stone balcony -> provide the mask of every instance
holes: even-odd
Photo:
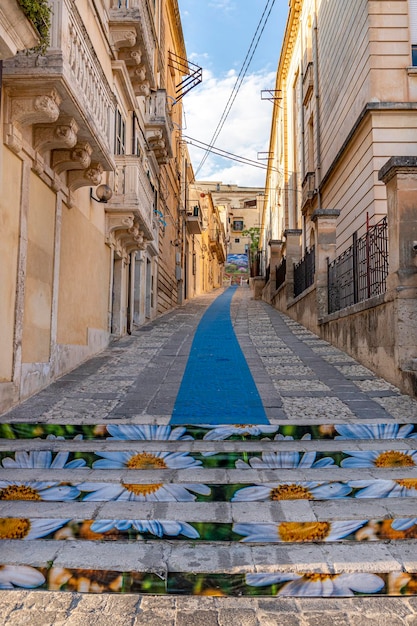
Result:
[[[186,218],[186,222],[187,228],[189,233],[193,235],[201,235],[203,231],[202,214],[201,208],[198,203],[199,202],[194,202],[192,206],[187,210]]]
[[[302,209],[304,213],[310,205],[314,197],[317,193],[317,189],[315,187],[315,172],[307,172],[302,184]]]
[[[223,231],[218,227],[212,227],[209,231],[209,242],[210,248],[216,255],[220,263],[224,263],[226,259],[226,246],[225,239]]]
[[[2,0],[0,8],[0,60],[8,59],[16,55],[18,51],[26,50],[36,46],[39,42],[39,35],[25,15],[17,0]]]
[[[53,169],[60,175],[67,170],[67,185],[71,191],[83,185],[99,185],[102,170],[114,170],[112,143],[112,133],[115,104],[113,93],[94,50],[75,3],[70,0],[52,0],[51,5],[53,14],[50,46],[45,56],[20,54],[4,62],[3,81],[6,96],[4,142],[17,153],[21,150],[23,140],[32,142],[37,154],[36,159],[41,170],[44,151],[52,151],[50,162]]]
[[[166,92],[163,88],[153,92],[147,101],[145,123],[146,138],[159,164],[167,163],[169,159],[173,157],[172,140],[172,136],[173,126],[169,111]]]
[[[156,83],[155,65],[157,48],[157,41],[152,13],[149,5],[148,0],[112,0],[109,18],[110,39],[119,61],[123,60],[126,65],[135,95],[140,96],[148,96],[151,89],[155,89]]]
[[[132,251],[143,249],[150,243],[156,250],[158,245],[158,224],[155,218],[155,192],[143,168],[141,158],[134,155],[115,156],[116,162],[116,168],[114,180],[114,189],[112,198],[105,206],[107,226],[107,238],[109,243],[121,242],[124,248]]]

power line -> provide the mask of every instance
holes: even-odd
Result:
[[[230,96],[209,144],[210,148],[214,147],[214,145],[221,131],[228,116],[245,77],[266,25],[275,2],[275,0],[267,0],[265,7],[248,50],[244,61]],[[208,149],[199,163],[196,172],[196,177],[204,164],[210,152]],[[268,9],[270,2],[272,2],[263,24],[264,17]],[[255,43],[255,41],[260,29],[259,35]],[[248,61],[249,54],[250,56]]]
[[[268,166],[242,156],[236,155],[232,153],[210,145],[193,138],[183,135],[182,139],[184,142],[197,148],[205,150],[208,153],[212,153],[223,158],[237,161],[243,164],[262,169],[266,171],[268,168]]]

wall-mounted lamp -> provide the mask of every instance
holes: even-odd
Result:
[[[109,186],[105,184],[100,184],[96,189],[96,197],[94,197],[92,188],[90,188],[90,198],[95,201],[101,203],[107,203],[111,198],[113,194],[112,190]]]

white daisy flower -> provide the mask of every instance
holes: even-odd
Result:
[[[189,492],[193,492],[203,495],[209,495],[211,490],[208,486],[201,484],[176,484],[168,483],[142,484],[120,483],[116,484],[104,483],[83,483],[77,486],[82,491],[92,492],[83,500],[99,501],[122,500],[147,501],[194,501],[196,496]],[[118,451],[116,452],[96,452],[102,459],[93,463],[93,468],[108,469],[158,470],[169,469],[196,469],[200,467],[202,462],[193,458],[187,453],[161,452],[144,452],[136,453],[132,451]],[[185,428],[181,427],[173,429],[169,426],[141,425],[109,425],[108,429],[116,439],[143,440],[165,440],[192,439],[188,436],[184,436]]]
[[[392,423],[394,424],[338,424],[333,427],[340,434],[334,437],[337,439],[390,439],[413,438],[417,438],[417,433],[412,433],[414,426],[413,424],[408,424],[401,426],[398,424]]]
[[[85,465],[85,460],[78,459],[68,462],[67,461],[70,452],[58,452],[53,459],[52,451],[48,451],[32,451],[28,452],[24,451],[17,451],[14,459],[8,457],[2,460],[2,464],[5,469],[70,469],[79,468]]]
[[[38,519],[4,518],[0,518],[0,540],[9,539],[32,540],[47,536],[60,528],[70,521],[69,519]]]
[[[33,567],[21,565],[2,565],[0,568],[0,589],[12,589],[17,587],[26,588],[35,588],[44,584],[45,578],[42,573]]]
[[[107,431],[112,435],[107,439],[130,440],[134,441],[139,440],[193,440],[192,436],[183,434],[187,431],[185,427],[179,427],[172,429],[171,425],[149,425],[109,424],[107,427]]]
[[[338,541],[354,532],[367,523],[367,520],[353,520],[351,521],[327,522],[282,522],[278,524],[248,524],[242,523],[234,524],[233,531],[237,534],[246,536],[241,542],[263,542],[267,543],[288,542],[319,542]]]
[[[150,521],[140,520],[97,520],[91,526],[91,531],[98,533],[105,533],[113,529],[124,531],[128,530],[132,527],[140,533],[150,533],[158,537],[167,536],[174,536],[183,535],[189,538],[196,539],[200,536],[196,529],[188,523],[164,520],[154,520]]]
[[[346,484],[335,482],[301,482],[297,481],[292,483],[265,483],[240,489],[233,496],[232,501],[266,501],[289,500],[301,499],[312,500],[325,500],[329,499],[342,498],[351,493],[352,489]]]
[[[406,479],[386,480],[375,479],[371,480],[361,480],[349,481],[349,484],[352,488],[361,490],[355,494],[355,498],[376,498],[399,497],[417,497],[417,479]]]
[[[278,592],[279,596],[310,597],[353,596],[355,592],[366,594],[376,593],[382,589],[385,585],[384,580],[375,574],[367,573],[354,573],[332,574],[310,573],[298,574],[284,573],[280,574],[246,574],[246,584],[257,587],[274,585],[275,584],[286,583]]]
[[[210,440],[217,441],[224,440],[232,436],[246,436],[250,435],[255,436],[259,436],[263,434],[270,434],[275,433],[279,429],[279,425],[263,425],[241,424],[228,424],[224,425],[203,425],[204,428],[213,429],[202,438],[205,440]]]
[[[417,525],[417,518],[408,518],[406,519],[397,519],[393,521],[391,525],[392,525],[393,529],[399,531],[403,531],[407,530],[412,527],[412,526]]]
[[[417,450],[387,450],[383,451],[377,450],[367,450],[365,451],[347,451],[343,453],[350,456],[341,461],[341,467],[360,468],[374,467],[383,468],[417,467]]]
[[[78,497],[80,492],[76,486],[64,485],[52,480],[48,481],[26,482],[0,480],[0,500],[27,500],[50,501],[65,501],[72,500]],[[7,457],[2,462],[3,468],[8,469],[72,469],[85,467],[86,463],[82,458],[67,462],[70,452],[58,452],[54,458],[51,451],[19,451],[15,453],[15,459]]]
[[[248,463],[241,460],[236,461],[236,469],[266,469],[319,468],[326,467],[334,464],[334,459],[327,457],[320,459],[316,462],[316,451],[307,452],[301,455],[298,451],[283,451],[281,452],[263,452],[261,457],[252,457]]]

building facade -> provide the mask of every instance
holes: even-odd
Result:
[[[399,251],[393,246],[397,238],[390,230],[396,226],[390,220],[386,181],[381,172],[392,157],[401,158],[403,165],[416,154],[417,128],[417,61],[415,53],[417,38],[417,4],[412,0],[389,2],[356,0],[346,3],[333,3],[322,0],[291,0],[288,19],[273,93],[274,109],[271,128],[270,157],[262,222],[261,252],[263,260],[264,298],[316,332],[320,333],[396,383],[411,389],[406,372],[412,372],[413,351],[417,345],[401,354],[399,335],[395,338],[389,327],[398,327],[398,291],[390,293],[391,277],[398,270]],[[400,246],[412,251],[412,228]],[[415,259],[409,257],[407,272],[415,274]],[[388,313],[393,298],[397,308]]]
[[[213,203],[217,210],[225,231],[227,240],[227,256],[226,277],[229,281],[238,282],[242,279],[248,280],[250,272],[250,267],[252,263],[252,274],[256,275],[258,271],[255,267],[258,262],[258,256],[254,253],[259,239],[264,199],[264,189],[257,187],[245,187],[214,181],[198,181],[200,188],[211,195]]]
[[[186,191],[192,172],[181,134],[183,83],[186,76],[188,87],[201,81],[201,73],[187,61],[177,0],[50,0],[51,24],[48,49],[23,52],[39,43],[38,33],[24,15],[17,0],[6,0],[1,9],[0,52],[3,66],[0,123],[0,246],[2,251],[0,309],[1,326],[0,383],[0,410],[7,409],[106,347],[111,337],[119,337],[184,300],[184,254],[178,256],[178,247],[184,249],[186,234]]]

